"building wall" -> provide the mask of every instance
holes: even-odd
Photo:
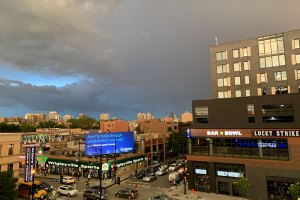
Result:
[[[129,126],[127,121],[123,121],[122,119],[115,119],[113,120],[101,120],[100,123],[100,130],[103,132],[127,132],[129,130]]]
[[[159,119],[150,119],[152,120],[143,121],[145,122],[140,122],[140,132],[143,133],[166,133],[168,130],[168,126],[166,122],[163,122]]]

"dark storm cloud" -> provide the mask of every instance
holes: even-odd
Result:
[[[171,112],[180,113],[191,109],[191,100],[196,99],[210,98],[210,82],[209,47],[214,45],[216,36],[219,43],[223,43],[240,40],[287,31],[299,28],[300,16],[298,12],[300,1],[296,0],[285,1],[279,0],[254,0],[250,1],[240,0],[190,0],[186,1],[178,0],[155,1],[149,0],[114,1],[110,0],[102,1],[58,0],[5,0],[0,2],[0,63],[7,63],[12,67],[33,73],[50,74],[57,76],[84,76],[86,80],[60,87],[50,86],[36,86],[13,80],[1,80],[0,89],[0,106],[7,107],[21,104],[33,112],[54,110],[65,113],[86,113],[97,117],[101,113],[106,112],[132,120],[137,112],[151,112],[157,116],[163,116]]]

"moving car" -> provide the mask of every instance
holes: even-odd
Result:
[[[91,186],[88,188],[100,190],[100,185],[94,185],[92,186]],[[107,191],[106,187],[102,187],[102,191],[107,192]]]
[[[175,163],[174,163],[170,165],[168,169],[170,171],[174,171],[179,169],[179,166]]]
[[[148,182],[152,181],[156,179],[157,179],[157,175],[154,173],[149,173],[151,174],[147,174],[143,179],[143,181]]]
[[[168,173],[168,171],[165,167],[164,169],[159,169],[156,173],[156,175],[160,176],[164,175]]]
[[[53,190],[53,186],[49,184],[46,182],[41,182],[41,188],[42,188],[48,192],[48,193],[52,191]]]
[[[83,197],[85,200],[106,200],[107,198],[107,192],[103,190],[102,189],[101,198],[100,197],[100,193],[99,189],[94,189],[88,188],[90,189],[86,189],[84,192]]]
[[[152,197],[149,198],[149,200],[157,200],[155,199],[160,200],[173,200],[173,198],[165,194],[159,194],[161,195],[156,195]]]
[[[57,192],[58,194],[67,195],[68,197],[73,196],[79,195],[78,194],[78,190],[73,188],[73,187],[65,185],[63,186],[59,186]]]
[[[74,184],[75,182],[75,181],[74,177],[70,176],[63,176],[61,180],[61,183],[66,184]]]
[[[124,188],[126,189],[122,189],[118,191],[115,195],[117,197],[125,198],[129,199],[133,199],[137,197],[138,193],[139,192],[135,189],[129,188]]]
[[[136,176],[138,177],[136,178],[142,179],[143,178],[149,173],[148,170],[144,169],[143,169],[139,171]]]

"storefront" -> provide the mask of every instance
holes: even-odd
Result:
[[[74,160],[68,160],[48,157],[45,165],[48,170],[48,173],[54,174],[73,175],[79,171],[81,176],[87,177],[88,174],[90,174],[92,178],[100,178],[100,164],[98,160],[82,161],[77,162]],[[128,172],[132,172],[139,169],[143,168],[144,162],[144,156],[142,155],[133,157],[129,157],[121,160],[117,160],[116,163],[117,169],[118,167],[117,173]],[[114,165],[114,160],[109,162],[102,162],[102,176],[111,177],[112,166]]]

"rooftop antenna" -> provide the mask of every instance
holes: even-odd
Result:
[[[219,38],[215,37],[215,45],[218,45],[218,39]]]

